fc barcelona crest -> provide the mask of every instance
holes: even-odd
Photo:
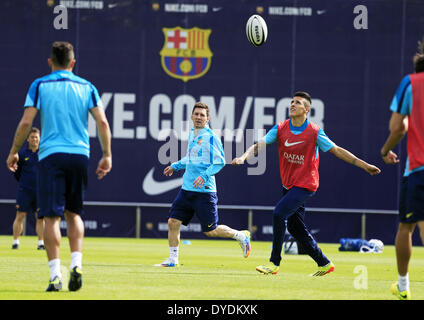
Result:
[[[165,39],[164,46],[160,52],[162,67],[169,76],[183,80],[184,82],[201,77],[209,70],[211,62],[212,54],[209,47],[209,37],[211,33],[211,29],[201,29],[196,27],[189,29],[184,29],[180,27],[173,28],[163,28]]]

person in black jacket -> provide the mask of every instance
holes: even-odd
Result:
[[[38,155],[38,151],[40,140],[40,129],[33,127],[27,139],[28,144],[27,148],[22,149],[19,153],[18,169],[14,172],[14,176],[19,183],[16,204],[16,217],[13,224],[13,240],[12,249],[19,249],[19,238],[23,230],[23,225],[27,212],[34,212],[36,219],[36,231],[38,238],[38,243],[37,250],[45,250],[43,236],[44,223],[43,219],[38,219],[37,214],[38,209],[37,202],[37,177]]]

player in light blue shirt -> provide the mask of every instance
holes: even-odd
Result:
[[[68,287],[70,291],[75,291],[80,289],[82,285],[82,245],[84,234],[84,225],[81,217],[85,192],[87,185],[87,171],[89,154],[88,117],[90,112],[96,121],[103,154],[96,171],[98,178],[102,179],[111,169],[112,164],[111,149],[111,136],[109,127],[97,89],[89,82],[73,74],[72,70],[75,63],[73,46],[67,42],[53,42],[51,56],[48,60],[52,73],[36,80],[32,83],[26,98],[24,114],[17,128],[13,144],[7,160],[7,166],[12,172],[16,172],[19,159],[18,151],[27,137],[36,114],[40,111],[41,119],[41,139],[39,151],[37,201],[39,208],[38,217],[43,218],[45,222],[44,238],[50,272],[50,280],[46,291],[58,291],[62,289],[62,275],[60,265],[60,246],[61,236],[59,223],[62,218],[66,219],[71,254],[70,273]]]
[[[182,188],[184,190],[198,192],[217,192],[215,176],[225,165],[225,159],[223,147],[221,142],[214,133],[207,125],[205,127],[196,133],[194,128],[192,128],[190,133],[186,156],[177,162],[171,164],[172,168],[177,171],[185,169]],[[200,176],[204,183],[200,186],[196,186],[195,182]]]
[[[91,83],[84,79],[77,76],[70,71],[59,69],[43,77],[36,79],[31,85],[25,101],[25,107],[35,107],[38,111],[42,111],[41,124],[42,129],[39,156],[40,160],[54,153],[66,153],[81,154],[89,157],[90,151],[88,129],[88,112],[95,107],[103,107],[98,91]]]
[[[215,175],[225,166],[225,157],[221,141],[207,125],[210,119],[208,105],[199,102],[194,105],[191,118],[194,127],[191,131],[186,156],[179,161],[171,164],[164,169],[164,175],[171,176],[174,171],[185,170],[182,187],[172,205],[168,219],[169,258],[156,266],[163,267],[178,267],[180,232],[181,224],[187,225],[196,214],[200,222],[202,230],[206,236],[211,237],[232,238],[238,241],[244,257],[248,257],[251,249],[250,242],[250,232],[246,230],[241,231],[235,230],[225,225],[218,225],[218,213]]]

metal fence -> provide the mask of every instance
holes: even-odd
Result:
[[[141,208],[170,208],[172,204],[166,203],[157,203],[135,202],[114,202],[92,201],[85,201],[83,205],[90,206],[96,206],[101,207],[105,206],[110,207],[133,207],[135,210],[134,214],[136,218],[135,221],[136,226],[135,235],[136,238],[140,238],[141,230],[140,232],[141,220]],[[331,208],[319,208],[307,207],[304,209],[308,212],[323,213],[352,213],[361,215],[361,238],[366,239],[367,214],[371,214],[395,215],[399,212],[396,210],[362,209]],[[218,205],[218,209],[235,210],[241,210],[246,212],[248,223],[248,229],[252,231],[254,211],[274,211],[274,206],[250,206],[228,205]],[[0,199],[0,204],[15,204],[16,200],[6,199]],[[25,225],[23,234],[25,235]]]

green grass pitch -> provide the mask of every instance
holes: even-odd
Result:
[[[36,251],[36,238],[32,236],[22,236],[19,250],[11,250],[12,236],[0,236],[0,300],[7,300],[165,300],[356,300],[395,300],[388,289],[397,278],[394,246],[386,246],[381,254],[364,254],[353,252],[338,252],[338,244],[319,244],[322,250],[336,266],[335,272],[323,277],[309,277],[317,265],[306,255],[285,255],[277,275],[261,275],[255,270],[256,266],[267,262],[270,254],[271,242],[252,241],[252,251],[248,259],[243,258],[241,250],[235,240],[192,240],[190,245],[180,244],[180,268],[161,268],[152,266],[161,262],[168,257],[167,239],[93,238],[88,237],[84,240],[83,263],[83,288],[77,292],[68,292],[67,285],[69,274],[70,255],[67,237],[62,237],[61,256],[62,271],[64,278],[64,289],[60,292],[49,293],[43,292],[48,285],[49,272],[45,251]],[[424,300],[424,247],[414,247],[410,268],[410,275],[412,299]]]

